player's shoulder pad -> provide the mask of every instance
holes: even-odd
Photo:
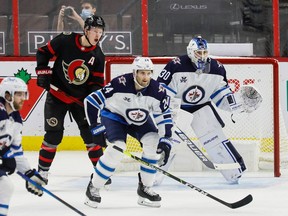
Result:
[[[219,74],[224,75],[226,72],[224,65],[219,61],[215,59],[211,58],[209,58],[210,62],[211,69],[209,70],[214,74]]]
[[[8,119],[9,117],[6,110],[5,106],[0,100],[0,121]]]
[[[133,78],[133,74],[131,73],[127,73],[129,74],[123,74],[116,77],[111,81],[112,84],[118,86],[116,85],[124,86],[128,86],[126,85],[130,84],[131,80],[134,82]]]
[[[17,122],[21,124],[22,124],[23,120],[22,122],[22,118],[19,111],[15,111],[11,113],[11,115],[15,122]]]
[[[166,95],[166,91],[164,87],[157,81],[153,79],[151,79],[149,86],[146,88],[148,88],[148,92],[149,96],[151,96],[157,99],[161,99],[162,97]]]

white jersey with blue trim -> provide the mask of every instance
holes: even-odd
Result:
[[[168,94],[173,97],[181,99],[181,108],[192,107],[196,105],[200,105],[212,100],[216,106],[227,111],[231,111],[230,105],[231,106],[236,103],[232,92],[228,84],[226,76],[226,71],[224,67],[221,63],[214,59],[208,58],[204,71],[198,71],[187,54],[173,59],[170,61],[160,73],[157,80],[159,82],[166,88]]]
[[[31,168],[27,160],[24,156],[23,154],[22,143],[22,119],[19,112],[15,111],[9,114],[9,116],[7,112],[4,103],[5,105],[5,100],[2,98],[0,98],[0,151],[1,157],[6,158],[15,158],[17,166],[17,170],[18,170],[23,173],[24,173]]]
[[[165,134],[165,125],[172,125],[171,113],[169,107],[170,101],[170,97],[166,94],[166,90],[155,80],[151,79],[150,84],[145,88],[140,91],[136,91],[135,86],[134,78],[132,73],[129,73],[116,77],[108,84],[103,88],[90,94],[84,101],[85,105],[85,110],[90,125],[97,123],[99,120],[100,111],[102,116],[118,121],[124,124],[141,126],[146,122],[150,114],[152,113],[160,133],[161,130]]]

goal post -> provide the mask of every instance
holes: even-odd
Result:
[[[226,124],[224,132],[229,139],[238,145],[244,146],[243,144],[251,144],[259,146],[259,164],[256,166],[259,167],[268,162],[273,164],[272,167],[275,177],[281,176],[280,169],[281,162],[280,153],[288,151],[288,140],[285,125],[280,122],[281,119],[279,93],[279,69],[278,60],[271,58],[216,58],[224,65],[227,72],[227,78],[232,90],[236,92],[242,84],[253,84],[259,90],[263,97],[263,102],[260,108],[254,112],[236,120],[235,125],[231,120],[231,114],[226,112],[218,111]],[[132,72],[131,65],[135,57],[109,57],[106,61],[106,71],[105,69],[106,82],[119,75]],[[161,70],[173,57],[150,57],[155,66],[154,79]],[[139,144],[134,139],[129,139],[127,146],[128,151],[137,152],[141,151]],[[188,136],[197,141],[193,133]]]

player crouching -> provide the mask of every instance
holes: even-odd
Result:
[[[150,58],[144,57],[137,57],[132,64],[133,68],[133,73],[124,74],[115,78],[102,89],[96,91],[91,94],[84,100],[85,110],[88,122],[92,129],[92,134],[97,137],[106,130],[106,137],[110,144],[100,158],[86,192],[86,205],[96,208],[101,201],[99,192],[105,183],[113,174],[117,166],[123,158],[123,153],[113,148],[114,145],[124,150],[126,149],[126,140],[128,134],[137,139],[142,145],[143,149],[142,160],[154,165],[156,165],[159,159],[159,154],[162,154],[163,158],[162,163],[166,163],[170,153],[171,147],[170,137],[171,137],[172,120],[169,106],[170,102],[165,90],[159,83],[152,79],[153,70],[154,66]],[[156,170],[142,164],[140,165],[139,182],[137,193],[139,197],[138,204],[151,207],[160,207],[160,203],[161,199],[160,195],[153,191],[152,187],[156,172]],[[153,115],[154,119],[152,119],[151,114]]]

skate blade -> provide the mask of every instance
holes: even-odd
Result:
[[[139,197],[138,200],[138,204],[141,205],[149,207],[157,208],[161,207],[161,205],[160,201],[151,201],[145,198],[141,197]]]
[[[110,185],[104,185],[104,187],[103,188],[107,191],[111,190],[110,189]]]
[[[93,208],[97,208],[99,204],[98,202],[92,201],[88,199],[90,198],[87,197],[84,203],[86,205]]]
[[[104,187],[105,190],[108,191],[110,190],[110,187],[112,183],[112,180],[109,178],[105,184]]]

